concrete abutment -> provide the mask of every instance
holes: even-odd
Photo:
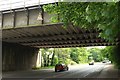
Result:
[[[2,45],[2,70],[5,71],[9,71],[24,70],[30,70],[36,65],[37,57],[39,49],[40,48],[36,48],[25,46],[24,46],[17,44],[3,42]]]

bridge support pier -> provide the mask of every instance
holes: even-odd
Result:
[[[37,48],[29,47],[16,44],[8,43],[3,42],[2,45],[2,69],[3,71],[7,71],[22,70],[29,70],[33,68],[31,67],[34,67],[36,65],[37,57],[39,49]]]

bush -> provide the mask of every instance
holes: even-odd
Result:
[[[36,70],[37,70],[41,68],[42,67],[34,67],[31,69]]]
[[[120,69],[120,54],[119,49],[120,51],[120,45],[116,46],[113,50],[115,51],[112,53],[111,52],[111,56],[114,63],[117,68]]]
[[[58,57],[55,56],[53,62],[53,66],[55,66],[58,62]]]
[[[72,60],[70,64],[73,65],[77,64],[77,63],[73,61]]]

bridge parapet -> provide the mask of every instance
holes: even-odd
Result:
[[[31,6],[33,7],[29,7],[16,9],[4,11],[3,10],[0,14],[0,26],[2,29],[15,28],[22,27],[26,27],[40,25],[47,24],[51,24],[51,21],[50,20],[52,16],[58,16],[56,15],[49,15],[46,11],[45,13],[43,9],[41,5],[41,7],[37,6]]]

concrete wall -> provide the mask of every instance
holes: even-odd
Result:
[[[42,63],[42,53],[40,49],[37,57],[36,67],[41,67]]]
[[[35,48],[27,47],[16,44],[6,43],[3,42],[2,47],[2,70],[5,71],[9,71],[13,70],[11,71],[18,70],[29,70],[33,68],[31,67],[34,67],[36,65],[37,57],[39,49]]]
[[[13,18],[12,14],[7,14],[9,13],[5,14],[4,13],[3,19],[4,17],[3,22],[4,29],[5,28],[12,28],[13,26]]]
[[[0,13],[0,27],[4,28],[4,29],[8,28],[19,27],[26,27],[39,25],[46,24],[51,24],[52,22],[51,21],[51,17],[54,16],[58,16],[54,14],[49,14],[46,12],[42,12],[42,10],[38,8],[34,8],[36,9],[30,9],[26,10],[22,9],[18,10],[14,10],[11,12],[4,12]]]
[[[2,14],[0,12],[0,29],[2,26]]]
[[[27,16],[25,11],[20,11],[16,12],[15,20],[16,18],[15,22],[15,26],[22,27],[22,26],[26,26],[27,24]]]
[[[40,10],[38,9],[32,9],[34,10],[30,10],[29,13],[29,25],[38,25],[42,24],[42,20],[38,20],[38,17],[40,13]],[[42,17],[42,16],[41,15],[41,17]]]

